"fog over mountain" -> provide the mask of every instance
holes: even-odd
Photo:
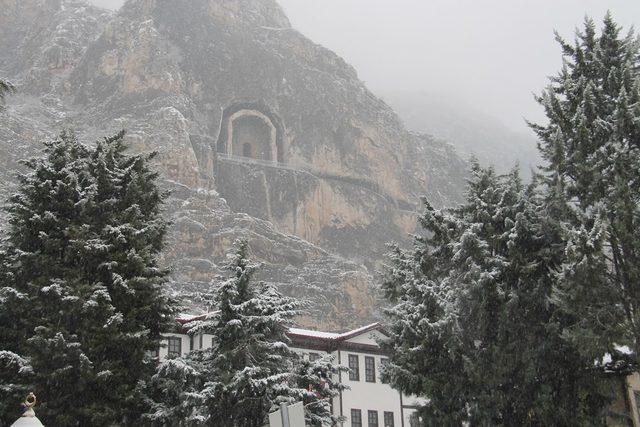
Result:
[[[618,23],[628,28],[640,21],[640,2],[629,0],[545,0],[536,2],[525,0],[429,0],[279,0],[294,27],[316,42],[336,52],[356,68],[360,76],[374,92],[388,93],[414,91],[428,93],[447,100],[458,100],[471,108],[493,116],[515,130],[528,133],[523,117],[540,121],[543,114],[531,96],[546,85],[548,75],[556,73],[560,66],[560,53],[553,35],[554,28],[567,39],[572,39],[574,30],[587,15],[600,22],[608,9],[612,12]],[[95,4],[105,7],[118,8],[123,0],[92,0]]]

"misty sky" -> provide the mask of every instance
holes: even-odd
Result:
[[[494,116],[514,129],[526,130],[522,117],[538,120],[543,115],[532,97],[532,92],[539,92],[547,82],[546,76],[556,73],[562,63],[559,51],[553,37],[553,30],[557,29],[566,39],[572,39],[575,27],[581,24],[586,13],[599,23],[607,10],[611,10],[617,21],[627,29],[632,25],[640,26],[640,1],[632,0],[279,0],[296,28],[313,40],[337,52],[356,68],[360,76],[375,93],[418,91],[428,96],[447,97]],[[90,0],[104,7],[118,7],[122,0]]]

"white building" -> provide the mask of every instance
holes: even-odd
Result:
[[[292,342],[291,348],[309,358],[330,354],[334,358],[334,363],[349,368],[349,372],[340,373],[338,380],[349,388],[340,393],[332,402],[333,414],[345,417],[346,421],[342,423],[342,427],[411,427],[410,417],[415,411],[417,399],[403,395],[381,381],[380,369],[387,359],[377,342],[386,338],[385,330],[379,324],[375,323],[344,333],[330,333],[294,328],[290,329],[288,335]],[[162,360],[169,355],[186,355],[190,350],[210,347],[212,336],[204,334],[191,337],[185,334],[171,333],[165,335],[166,339],[157,356]],[[178,319],[183,324],[196,319],[191,317]]]

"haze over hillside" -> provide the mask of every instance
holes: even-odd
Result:
[[[580,26],[586,14],[600,22],[608,9],[626,29],[638,24],[640,17],[640,2],[632,0],[570,0],[541,2],[525,0],[428,0],[279,0],[294,27],[308,37],[339,54],[355,67],[362,79],[377,93],[403,93],[412,91],[443,94],[460,100],[471,108],[496,118],[515,131],[529,133],[523,119],[544,120],[544,115],[531,96],[547,86],[547,77],[561,68],[560,51],[554,40],[553,31],[557,30],[565,39],[572,40],[575,28]],[[124,0],[91,0],[103,6],[118,8]]]
[[[494,0],[485,2],[437,0],[426,2],[414,0],[327,0],[320,2],[309,0],[279,0],[295,28],[323,45],[336,51],[354,65],[360,77],[395,108],[410,130],[431,134],[452,144],[464,159],[473,154],[485,165],[493,164],[500,171],[508,170],[518,161],[525,176],[539,163],[535,137],[524,120],[544,121],[544,117],[533,96],[547,84],[547,76],[560,68],[559,49],[553,38],[554,29],[569,40],[586,14],[599,21],[609,9],[624,27],[631,27],[640,13],[640,2],[613,0],[605,3],[594,0],[571,0],[554,4],[553,8],[541,8],[534,2],[519,1],[507,2]],[[117,9],[124,0],[92,0],[95,5]]]
[[[393,92],[385,94],[383,98],[395,109],[410,130],[431,134],[453,145],[461,156],[466,159],[474,157],[484,166],[494,166],[499,173],[506,173],[518,164],[523,177],[528,178],[541,162],[535,137],[528,133],[514,131],[494,117],[465,105],[460,101],[442,94],[418,92]]]

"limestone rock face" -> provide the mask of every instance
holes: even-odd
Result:
[[[420,196],[427,196],[436,207],[456,203],[461,197],[465,165],[447,144],[407,132],[393,110],[368,91],[352,68],[335,54],[313,43],[292,28],[278,4],[271,0],[129,0],[116,15],[75,0],[0,0],[0,73],[17,83],[20,94],[11,98],[0,118],[0,173],[6,174],[16,166],[14,160],[37,147],[37,141],[66,127],[74,127],[83,138],[92,140],[124,128],[134,150],[159,151],[158,167],[171,194],[166,213],[174,221],[164,262],[174,270],[171,286],[176,293],[189,293],[195,310],[212,277],[221,273],[226,253],[237,237],[248,237],[253,256],[265,263],[260,277],[278,284],[286,293],[312,299],[312,310],[301,322],[327,328],[350,327],[378,316],[373,274],[389,241],[407,242],[407,234],[414,231]]]

